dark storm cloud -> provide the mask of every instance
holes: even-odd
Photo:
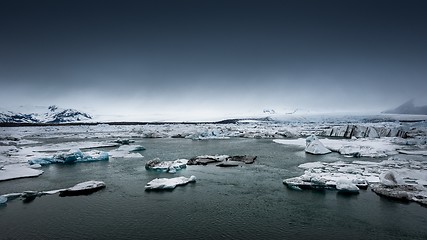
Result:
[[[109,99],[123,104],[148,102],[162,107],[175,104],[186,106],[221,108],[228,104],[232,107],[299,106],[310,108],[321,108],[328,104],[328,109],[379,109],[394,105],[411,98],[424,98],[426,88],[427,58],[427,3],[423,1],[201,1],[18,1],[0,2],[0,59],[1,101],[5,102],[12,95],[23,104],[33,101],[48,102],[53,100],[73,104],[91,104],[102,108]],[[206,94],[203,104],[194,103],[194,97]],[[86,99],[80,103],[75,98]],[[217,100],[226,97],[228,101]]]

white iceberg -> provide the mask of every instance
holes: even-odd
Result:
[[[36,177],[42,174],[44,172],[43,171],[39,169],[35,169],[31,168],[28,164],[11,164],[3,166],[0,169],[0,181],[10,180],[19,178]]]
[[[176,186],[185,185],[192,182],[196,182],[196,177],[192,176],[188,178],[181,176],[182,177],[168,178],[157,178],[149,182],[145,185],[145,189],[146,191],[151,190],[171,190],[175,188]]]
[[[312,135],[306,138],[306,145],[305,152],[316,155],[321,155],[329,153],[331,153],[331,150],[327,149],[320,141],[315,135]]]

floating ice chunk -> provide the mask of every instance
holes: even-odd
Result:
[[[33,164],[29,166],[30,168],[34,169],[38,169],[42,167],[42,165],[40,164]]]
[[[138,152],[146,149],[143,146],[139,145],[123,145],[118,148],[109,152],[110,156],[114,158],[139,158],[144,157]]]
[[[143,146],[139,145],[123,145],[121,146],[116,150],[121,151],[133,152],[146,150]]]
[[[417,202],[423,205],[427,206],[427,190],[423,187],[408,185],[388,186],[381,184],[372,184],[371,186],[371,190],[377,194],[381,196],[382,196],[394,199],[406,201],[412,201]]]
[[[147,162],[144,167],[148,170],[151,170],[165,172],[174,173],[179,170],[186,168],[186,167],[188,160],[186,159],[180,159],[173,161],[161,161],[157,158]]]
[[[28,164],[9,164],[11,165],[6,165],[1,168],[0,171],[0,181],[10,180],[20,178],[32,177],[36,177],[42,174],[43,172],[42,170],[36,169],[31,168]]]
[[[331,152],[331,150],[327,149],[320,141],[315,135],[312,135],[306,138],[306,145],[305,152],[316,155],[321,155],[326,154]]]
[[[73,163],[82,162],[103,161],[107,161],[109,160],[109,156],[107,152],[96,151],[92,151],[84,153],[79,150],[80,149],[77,149],[73,150],[68,151],[70,152],[64,153],[56,154],[51,157],[47,157],[35,158],[28,161],[31,165],[37,164],[42,165],[46,165],[54,163]]]
[[[0,195],[0,205],[3,204],[5,204],[8,200],[8,198],[2,195]]]
[[[62,196],[69,196],[86,195],[90,194],[99,190],[106,187],[105,183],[101,181],[97,181],[91,180],[92,181],[88,181],[77,184],[75,186],[59,191],[59,195]]]
[[[185,185],[191,182],[196,182],[196,177],[192,176],[188,178],[184,177],[180,176],[182,177],[170,178],[157,178],[151,181],[146,184],[145,189],[146,191],[151,190],[171,190],[175,188],[176,186]]]

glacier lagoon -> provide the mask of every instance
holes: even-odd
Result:
[[[415,203],[404,203],[383,198],[368,190],[361,190],[359,195],[341,195],[334,191],[293,191],[283,185],[282,180],[300,175],[305,171],[297,166],[303,163],[320,161],[324,162],[349,161],[354,160],[335,153],[319,156],[307,154],[296,146],[276,144],[269,139],[232,139],[196,141],[189,139],[136,139],[135,143],[147,148],[142,152],[143,158],[113,158],[108,161],[63,165],[49,165],[42,168],[44,172],[40,177],[0,182],[1,193],[21,192],[27,190],[59,189],[92,179],[104,181],[108,185],[105,189],[87,196],[71,197],[45,196],[27,204],[17,200],[8,202],[6,206],[0,206],[0,239],[47,239],[51,238],[92,239],[132,239],[139,238],[162,239],[254,239],[344,239],[426,239],[427,209]],[[145,163],[152,159],[173,160],[207,154],[257,155],[256,163],[232,168],[220,168],[213,165],[190,166],[174,174],[149,171],[145,170]],[[197,183],[179,187],[170,192],[145,192],[144,185],[155,178],[186,176],[197,176]],[[361,157],[356,160],[374,161],[373,159]],[[108,151],[113,148],[107,147],[97,149]],[[31,139],[40,142],[46,139]],[[113,140],[106,138],[98,141]]]

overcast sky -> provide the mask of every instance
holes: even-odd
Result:
[[[313,111],[382,111],[415,97],[418,104],[427,104],[427,1],[392,0],[322,1],[317,0],[273,1],[266,0],[254,1],[158,0],[154,1],[84,1],[2,0],[0,4],[0,102],[3,107],[15,105],[56,105],[86,110],[92,113],[138,114],[146,116],[190,114],[213,115],[234,112],[261,111],[265,108],[273,108],[279,112],[285,109],[301,108]]]

